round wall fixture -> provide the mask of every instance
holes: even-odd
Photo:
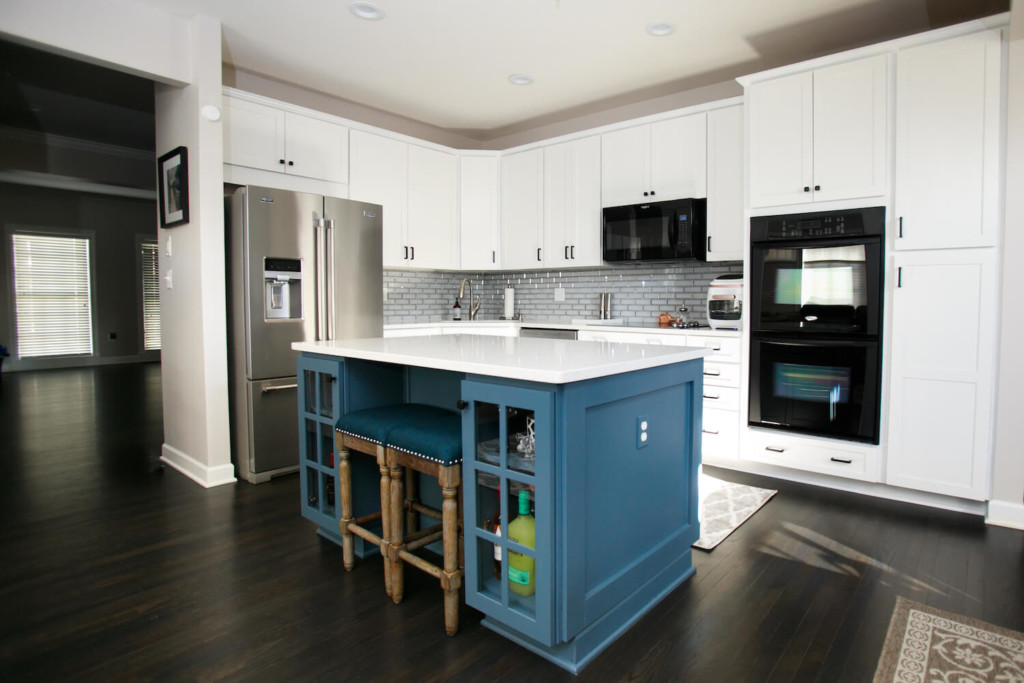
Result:
[[[663,37],[674,33],[675,29],[674,24],[667,22],[654,22],[646,26],[645,31],[650,35],[656,37]]]
[[[371,2],[361,1],[350,3],[349,8],[354,15],[362,19],[372,21],[376,21],[384,18],[385,14],[383,10],[377,5]]]
[[[515,85],[523,86],[532,84],[534,81],[533,77],[525,74],[513,74],[508,77],[509,82]]]
[[[221,116],[221,111],[216,105],[204,105],[201,109],[201,115],[206,119],[213,122],[220,120]]]

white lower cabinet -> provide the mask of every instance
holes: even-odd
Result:
[[[801,436],[769,430],[746,429],[742,438],[742,454],[745,459],[822,474],[873,482],[878,481],[879,457],[879,447],[829,439]]]
[[[897,253],[894,259],[896,278],[892,308],[892,333],[891,392],[885,480],[887,484],[974,500],[987,500],[990,487],[995,362],[996,357],[998,278],[998,250],[992,248]]]

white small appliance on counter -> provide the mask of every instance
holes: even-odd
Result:
[[[707,307],[708,323],[712,329],[741,329],[743,300],[743,274],[726,274],[716,278],[709,283],[707,298]]]

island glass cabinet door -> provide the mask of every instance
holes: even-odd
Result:
[[[467,379],[462,382],[462,398],[469,404],[463,414],[464,531],[466,567],[466,602],[487,616],[545,645],[553,645],[555,630],[555,600],[554,551],[555,511],[553,507],[555,440],[554,436],[554,392]],[[535,533],[533,547],[529,546],[522,529],[530,524],[517,523],[521,491],[529,501]]]
[[[302,515],[320,526],[320,532],[338,538],[339,504],[334,446],[334,428],[342,407],[341,383],[339,379],[343,363],[336,359],[301,356],[297,362],[300,476]]]

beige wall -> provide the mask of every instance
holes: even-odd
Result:
[[[1015,0],[1011,9],[1010,47],[1009,45],[1005,210],[1001,350],[999,366],[999,384],[996,422],[995,457],[993,475],[993,499],[1005,505],[990,505],[990,517],[1007,517],[1006,521],[1024,529],[1024,409],[1024,396],[1020,395],[1024,382],[1024,355],[1020,351],[1024,330],[1024,269],[1020,266],[1024,258],[1024,163],[1024,0]]]

